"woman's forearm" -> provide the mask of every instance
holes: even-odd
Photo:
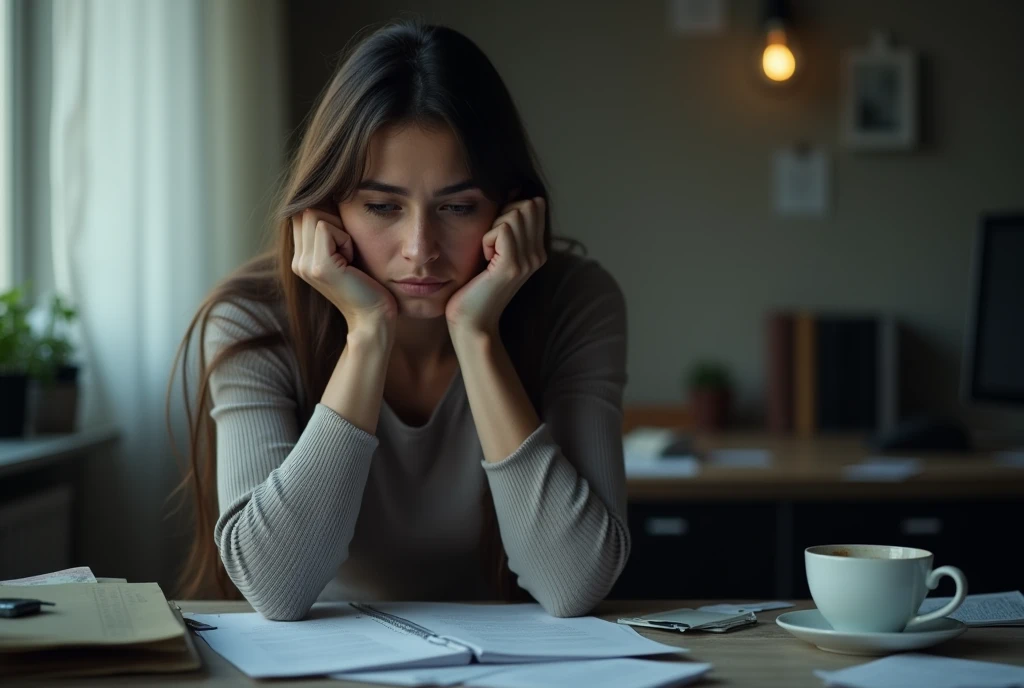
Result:
[[[321,398],[320,402],[357,427],[371,434],[375,433],[379,417],[387,371],[394,339],[394,324],[382,321],[349,331],[345,348],[337,363]]]
[[[496,333],[454,330],[452,340],[459,362],[472,414],[486,460],[491,463],[500,462],[512,454],[540,425],[540,419],[533,407],[500,337]]]

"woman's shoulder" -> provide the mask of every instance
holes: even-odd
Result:
[[[224,336],[235,339],[250,338],[279,334],[283,335],[287,334],[287,320],[283,304],[279,302],[256,299],[242,295],[218,296],[209,304],[206,316],[209,331],[216,333],[216,336]]]
[[[596,303],[613,310],[625,312],[625,301],[621,288],[612,274],[596,260],[591,257],[568,251],[553,251],[547,263],[548,272],[543,297],[547,302],[552,316],[579,314]]]

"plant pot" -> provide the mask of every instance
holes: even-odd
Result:
[[[33,394],[34,398],[32,406],[33,411],[31,424],[35,433],[70,433],[76,431],[76,425],[78,402],[78,389],[77,378],[79,369],[75,366],[63,366],[57,370],[55,380],[47,382],[38,382],[35,386]]]
[[[710,389],[692,389],[690,393],[690,402],[695,431],[720,431],[726,429],[729,423],[731,408],[731,392],[727,389],[714,388]]]
[[[28,375],[24,373],[0,373],[0,437],[8,438],[21,437],[25,435],[27,401],[28,397]]]

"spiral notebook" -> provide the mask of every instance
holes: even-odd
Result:
[[[352,603],[323,603],[315,605],[306,620],[286,623],[271,621],[256,613],[228,614],[186,614],[189,619],[206,624],[211,630],[197,632],[211,648],[249,676],[256,678],[286,677],[403,668],[455,666],[476,662],[488,664],[651,656],[678,652],[682,649],[643,638],[632,629],[593,617],[555,618],[536,604],[501,605],[411,602],[366,604]]]

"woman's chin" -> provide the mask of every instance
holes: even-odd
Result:
[[[398,303],[400,316],[418,319],[433,319],[445,316],[446,301],[428,298],[406,298],[398,297]]]

